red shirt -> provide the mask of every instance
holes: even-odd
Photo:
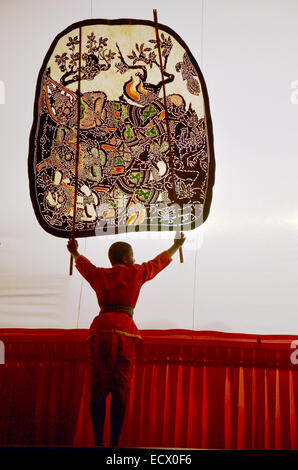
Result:
[[[172,259],[166,250],[153,259],[140,265],[136,264],[128,266],[120,264],[109,268],[96,267],[85,257],[81,255],[76,259],[76,267],[81,274],[88,282],[95,291],[97,296],[99,306],[107,304],[116,304],[127,305],[135,307],[142,285],[146,282],[152,279],[172,261]],[[110,331],[142,339],[140,332],[134,322],[133,318],[126,314],[109,312],[100,314],[95,317],[90,327],[90,332],[89,339],[98,331]]]

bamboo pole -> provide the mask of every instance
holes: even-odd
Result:
[[[169,148],[170,165],[173,189],[173,196],[175,204],[176,222],[176,235],[179,235],[179,239],[181,236],[179,233],[178,212],[177,194],[176,193],[174,175],[173,158],[171,140],[170,129],[169,125],[168,112],[166,98],[165,82],[164,77],[164,73],[162,61],[161,49],[159,35],[158,23],[157,14],[157,9],[153,9],[153,14],[155,25],[155,29],[157,44],[160,65],[162,81],[163,95],[165,114],[166,125],[168,138]],[[183,263],[183,256],[182,247],[180,246],[179,248],[180,262]]]
[[[77,197],[78,175],[79,149],[80,127],[80,120],[81,108],[80,104],[81,98],[81,63],[82,41],[82,29],[80,26],[79,31],[79,51],[78,74],[78,78],[77,101],[77,128],[76,145],[75,168],[75,186],[74,195],[73,216],[72,231],[71,236],[71,240],[75,240],[75,227],[76,219]],[[70,262],[69,275],[72,275],[73,269],[73,258],[70,254]]]

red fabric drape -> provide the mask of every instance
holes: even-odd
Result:
[[[298,407],[298,365],[291,363],[291,342],[298,337],[282,336],[231,334],[205,331],[169,330],[143,330],[144,343],[138,351],[128,409],[120,443],[124,447],[165,447],[219,449],[298,449],[297,429]],[[89,380],[87,336],[89,330],[0,329],[0,339],[5,345],[5,364],[0,364],[0,445],[94,445],[89,408]],[[106,439],[109,431],[109,420],[107,415],[105,433]]]

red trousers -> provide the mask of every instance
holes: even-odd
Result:
[[[123,422],[130,389],[137,341],[133,337],[129,337],[122,334],[110,332],[99,332],[89,341],[90,349],[91,383],[91,399],[90,408],[96,445],[103,445],[102,441],[107,397],[111,392],[112,396],[110,413],[111,423],[111,446],[117,446]]]

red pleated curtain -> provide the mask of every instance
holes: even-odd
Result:
[[[233,334],[203,331],[173,330],[143,330],[144,341],[137,353],[131,392],[123,430],[119,446],[125,447],[157,447],[219,449],[298,449],[297,431],[298,405],[298,366],[293,359],[292,343],[298,337]],[[0,445],[60,445],[93,446],[93,436],[89,408],[89,382],[87,330],[1,329],[0,338],[5,347],[5,363],[0,365]],[[109,416],[107,411],[105,434],[106,443],[109,433]]]

